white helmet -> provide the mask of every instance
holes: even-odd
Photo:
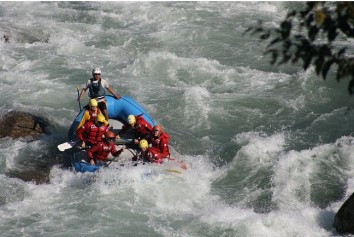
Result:
[[[98,68],[94,68],[96,69],[93,69],[92,73],[93,75],[96,74],[101,74],[101,70]]]

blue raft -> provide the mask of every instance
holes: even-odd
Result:
[[[102,166],[95,165],[91,165],[87,162],[79,161],[75,162],[73,162],[73,164],[75,171],[84,173],[85,172],[95,172]]]
[[[123,124],[127,123],[127,118],[130,114],[135,115],[142,115],[143,118],[153,126],[156,125],[154,121],[148,114],[142,106],[138,104],[135,100],[128,96],[124,96],[119,100],[114,98],[113,96],[107,95],[105,98],[107,103],[107,107],[109,119],[113,119],[118,121]],[[70,128],[68,136],[70,141],[75,140],[75,134],[77,127],[81,120],[84,113],[85,109],[82,109],[77,116],[73,122]]]
[[[154,121],[145,110],[142,106],[138,104],[135,100],[128,96],[123,96],[119,100],[110,95],[105,96],[106,101],[109,119],[113,119],[118,121],[123,124],[127,123],[127,118],[130,114],[135,115],[142,115],[143,118],[153,126],[156,125]],[[73,162],[72,163],[74,167],[77,172],[94,172],[98,170],[101,166],[92,166],[89,164],[76,159],[74,154]],[[69,141],[73,141],[77,139],[75,134],[77,127],[81,120],[84,113],[85,109],[82,109],[74,120],[69,130],[68,135]]]

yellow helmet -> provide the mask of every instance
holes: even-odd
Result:
[[[136,120],[134,115],[129,115],[127,119],[129,124],[132,125],[136,123]]]
[[[143,139],[139,142],[139,146],[141,149],[148,148],[148,144],[147,140]]]
[[[96,122],[98,122],[105,123],[106,121],[104,115],[100,114],[98,114],[96,118]]]
[[[96,99],[90,99],[89,104],[89,105],[91,109],[93,105],[94,106],[97,107],[98,105],[98,103]]]

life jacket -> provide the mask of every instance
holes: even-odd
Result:
[[[151,139],[152,147],[159,149],[160,153],[162,153],[164,157],[169,157],[170,155],[168,143],[168,139],[171,137],[166,133],[162,132],[158,138],[157,138],[153,136],[152,137]]]
[[[98,114],[101,114],[101,112],[99,108],[98,107],[96,113],[95,111],[91,111],[88,106],[84,106],[87,107],[84,109],[86,109],[78,126],[77,125],[77,129],[78,129],[84,125],[87,121],[90,121],[95,122],[95,120]],[[109,122],[105,122],[105,125],[109,124],[107,123]]]
[[[102,142],[97,143],[94,147],[93,146],[90,150],[94,149],[93,157],[95,160],[99,160],[106,161],[108,157],[111,152],[113,153],[117,152],[115,146],[113,142],[108,143],[110,144],[105,144],[107,143],[100,141]],[[98,147],[98,148],[96,147],[97,145]]]
[[[95,98],[105,96],[105,90],[101,84],[101,79],[99,79],[97,83],[93,83],[94,79],[92,78],[91,77],[91,82],[88,86],[89,90],[89,97],[91,98]]]
[[[148,160],[153,163],[163,163],[164,158],[162,154],[163,153],[160,153],[158,148],[154,147],[150,147],[150,149],[149,147],[146,155]]]
[[[82,140],[82,139],[86,142],[90,143],[91,144],[95,144],[100,141],[102,141],[102,135],[106,133],[108,130],[107,126],[103,125],[101,127],[97,127],[96,124],[90,121],[87,121],[82,127],[77,130],[77,135],[80,140]]]
[[[142,117],[142,113],[141,115],[136,116],[136,122],[134,126],[135,136],[135,138],[140,139],[138,140],[145,138],[150,138],[150,137],[152,133],[152,126]]]
[[[152,127],[142,116],[144,115],[142,114],[135,116],[136,120],[134,127],[133,127],[129,124],[128,123],[124,124],[122,128],[118,134],[120,136],[125,133],[128,129],[133,129],[134,131],[134,138],[139,140],[142,139],[147,139],[149,142],[152,132]]]

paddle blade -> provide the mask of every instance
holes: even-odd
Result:
[[[181,162],[180,165],[180,166],[182,169],[187,170],[187,165],[186,164]]]
[[[71,142],[66,142],[58,145],[57,147],[59,151],[64,151],[72,148],[72,147],[77,143],[73,141]]]
[[[174,169],[165,169],[164,171],[168,172],[179,173],[177,174],[182,174],[182,172],[178,170]]]

